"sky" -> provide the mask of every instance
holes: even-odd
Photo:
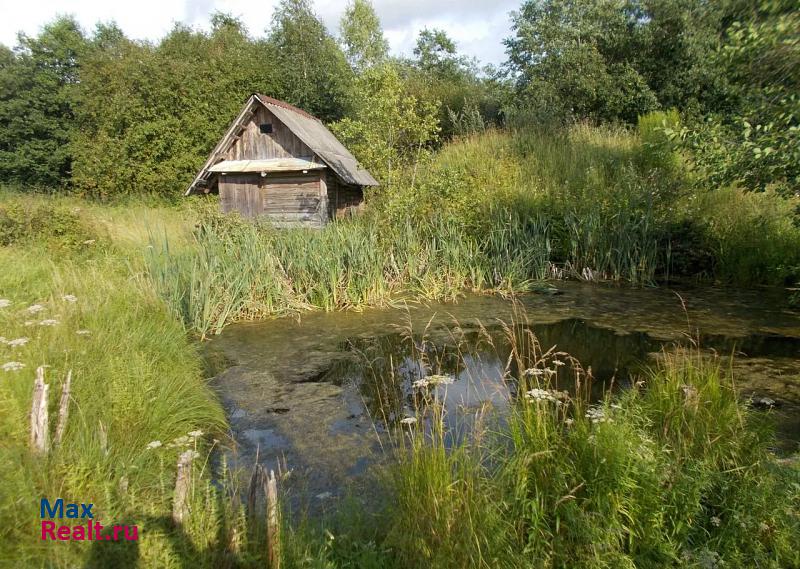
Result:
[[[279,0],[140,0],[120,2],[111,0],[0,0],[0,43],[13,48],[19,31],[35,36],[43,24],[62,14],[73,15],[86,31],[90,31],[97,22],[115,21],[130,38],[156,40],[166,34],[177,21],[202,29],[208,29],[209,15],[216,11],[226,12],[242,19],[253,36],[262,36],[269,25],[273,8]],[[444,29],[457,44],[460,53],[476,58],[482,63],[501,64],[504,60],[503,39],[509,36],[510,23],[509,12],[519,7],[522,0],[372,0],[394,55],[411,55],[418,32],[425,27]],[[314,0],[315,11],[332,33],[338,33],[338,24],[346,5],[346,0]]]

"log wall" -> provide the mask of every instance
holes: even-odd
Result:
[[[356,210],[360,210],[363,202],[363,193],[362,188],[342,183],[340,179],[330,170],[326,170],[326,182],[328,190],[328,210],[330,218],[336,218],[346,216]]]
[[[220,177],[219,183],[221,208],[223,212],[238,211],[243,217],[252,219],[261,218],[280,226],[295,225],[322,226],[328,219],[325,190],[324,171],[314,171],[307,174],[283,173],[269,174],[265,177],[255,174],[230,174]]]

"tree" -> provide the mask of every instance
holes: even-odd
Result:
[[[512,28],[515,35],[505,41],[509,58],[509,66],[517,79],[518,95],[529,104],[543,108],[544,112],[602,120],[620,119],[633,123],[637,117],[659,107],[657,97],[639,71],[638,58],[641,51],[641,29],[646,20],[639,5],[635,1],[612,0],[527,0],[520,11],[512,15]]]
[[[791,1],[777,1],[761,4],[757,10],[739,8],[730,18],[720,46],[710,59],[710,63],[725,74],[728,94],[725,107],[712,107],[712,111],[689,126],[683,133],[688,140],[703,183],[712,187],[734,184],[752,192],[772,189],[786,196],[800,196],[800,72],[800,42],[797,32],[800,27],[800,18]]]
[[[345,52],[349,62],[354,69],[360,71],[385,61],[388,55],[388,42],[384,37],[380,22],[372,4],[369,0],[353,0],[347,7],[341,19],[340,26],[342,41],[345,47]]]
[[[30,37],[20,33],[18,48],[13,52],[4,47],[0,53],[0,180],[25,186],[62,187],[68,182],[72,167],[70,143],[75,130],[74,120],[75,96],[83,56],[87,48],[87,42],[78,24],[72,18],[60,18],[44,27],[38,37]]]
[[[443,29],[429,29],[425,28],[419,34],[413,53],[416,59],[417,66],[424,71],[434,72],[441,77],[457,75],[465,65],[465,60],[457,56],[456,44]]]
[[[391,184],[396,173],[400,169],[419,160],[436,140],[439,129],[437,115],[439,110],[437,103],[429,100],[421,100],[409,94],[395,65],[388,63],[366,69],[354,82],[358,95],[351,115],[331,125],[333,132],[349,147],[364,166],[374,174],[381,182]]]
[[[275,47],[277,67],[281,69],[281,92],[278,96],[328,122],[343,117],[346,97],[346,90],[352,75],[344,55],[336,42],[313,12],[309,0],[282,0],[273,17],[273,23],[269,41]]]
[[[443,138],[448,138],[455,134],[465,134],[463,118],[469,114],[472,126],[483,125],[487,122],[497,122],[499,109],[497,84],[486,76],[478,67],[475,61],[458,54],[456,43],[443,30],[435,29],[423,29],[419,34],[414,52],[415,59],[411,61],[406,72],[410,93],[421,99],[435,100],[441,102],[439,120],[441,125]]]
[[[118,29],[98,28],[92,41],[92,50],[85,60],[79,87],[80,103],[76,117],[80,128],[72,143],[75,157],[74,186],[83,193],[101,199],[146,193],[175,198],[180,196],[249,95],[255,92],[275,92],[280,71],[274,64],[275,58],[271,44],[251,39],[242,23],[229,16],[218,14],[213,17],[211,33],[203,33],[178,25],[157,45],[128,40]]]

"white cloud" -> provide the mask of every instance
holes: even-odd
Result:
[[[135,2],[110,2],[106,0],[31,0],[24,2],[3,1],[3,17],[0,21],[0,43],[10,46],[16,45],[16,34],[20,31],[30,35],[36,35],[42,26],[60,14],[72,14],[88,32],[98,22],[115,21],[130,38],[156,40],[164,35],[179,21],[195,27],[207,28],[209,15],[216,11],[230,13],[242,19],[254,36],[262,36],[269,27],[276,0],[139,0]],[[500,63],[504,58],[502,40],[509,35],[509,12],[517,7],[522,0],[475,0],[468,2],[453,0],[373,0],[393,54],[411,56],[417,34],[424,28],[442,28],[457,42],[460,52],[477,58],[484,63]],[[332,33],[338,32],[339,21],[347,3],[343,0],[316,0],[314,9]]]

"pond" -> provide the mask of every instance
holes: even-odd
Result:
[[[599,397],[605,388],[627,385],[643,367],[652,366],[663,351],[695,340],[708,354],[719,353],[736,371],[736,382],[744,397],[775,400],[772,410],[783,449],[794,449],[800,441],[800,312],[789,307],[783,290],[737,290],[713,288],[635,289],[561,281],[553,293],[524,295],[515,302],[492,296],[468,296],[455,303],[412,304],[388,309],[370,309],[362,312],[310,313],[297,317],[234,325],[206,344],[207,357],[218,372],[213,382],[225,405],[236,444],[228,454],[229,463],[247,468],[257,459],[269,467],[291,472],[288,488],[312,501],[323,501],[342,492],[368,472],[368,466],[385,458],[383,430],[412,412],[414,392],[412,382],[430,373],[448,374],[455,381],[439,389],[451,424],[467,423],[479,411],[503,411],[515,390],[506,373],[510,348],[503,325],[513,319],[534,332],[542,349],[569,353],[594,377],[593,394]],[[573,371],[566,365],[557,378],[566,390]]]

